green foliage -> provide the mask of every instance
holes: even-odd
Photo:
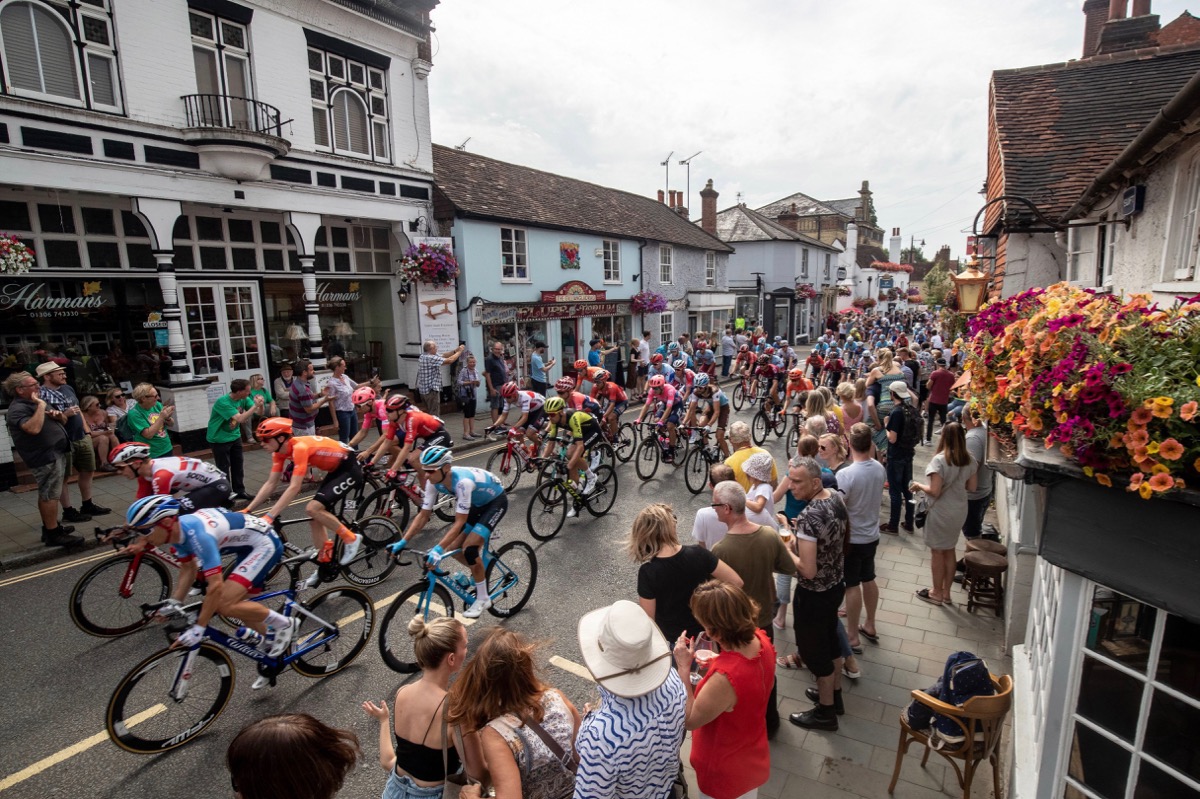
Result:
[[[947,297],[954,289],[947,266],[943,263],[938,263],[927,272],[923,283],[922,294],[926,305],[930,307],[944,305]]]

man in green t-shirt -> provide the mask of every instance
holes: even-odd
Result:
[[[141,383],[136,386],[131,394],[136,403],[127,413],[130,428],[134,435],[134,440],[147,444],[150,448],[150,458],[155,458],[171,456],[172,444],[166,429],[175,411],[175,405],[165,407],[159,400],[159,393],[151,383]]]
[[[234,492],[234,498],[248,501],[252,498],[246,493],[244,483],[243,452],[240,425],[256,413],[262,414],[262,395],[252,402],[249,398],[251,384],[248,380],[239,378],[231,381],[230,392],[217,400],[211,411],[207,431],[207,441],[211,444],[215,466],[228,476]]]

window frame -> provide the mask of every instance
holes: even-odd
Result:
[[[716,255],[714,251],[705,251],[705,287],[715,287],[716,283]]]
[[[313,142],[316,150],[352,158],[369,160],[381,163],[393,163],[393,150],[391,136],[390,94],[387,72],[364,63],[309,45],[307,49],[310,103],[313,113]],[[334,124],[337,98],[345,90],[357,96],[364,110],[368,152],[362,153],[338,147]],[[321,70],[313,69],[312,58],[315,54],[320,63]],[[334,75],[331,64],[340,64],[341,75]],[[323,97],[313,97],[317,84],[321,85]],[[362,76],[361,81],[354,77],[356,68]]]
[[[832,281],[832,254],[826,252],[825,257],[823,275],[824,279],[827,283]]]
[[[528,233],[526,228],[502,226],[499,229],[501,264],[501,283],[528,283],[532,282],[529,269]],[[512,265],[505,264],[505,234],[507,230],[510,235]],[[513,272],[512,276],[506,276],[504,271],[511,267]],[[524,273],[522,277],[519,273],[522,269]]]
[[[801,247],[801,260],[800,277],[805,280],[809,279],[809,262],[810,250],[806,247]]]
[[[5,4],[0,11],[6,11],[18,5],[37,6],[53,16],[66,32],[70,40],[71,70],[79,97],[74,98],[16,87],[12,83],[8,56],[0,36],[0,59],[4,74],[3,94],[56,104],[115,114],[124,113],[118,51],[115,46],[115,26],[109,0],[96,0],[95,4],[70,3],[65,0],[15,0]],[[103,59],[108,66],[114,103],[110,104],[96,101],[93,85],[91,57]],[[87,39],[83,23],[88,19],[101,21],[105,26],[108,44]],[[39,59],[38,68],[43,69]]]
[[[317,273],[343,275],[393,275],[391,232],[384,226],[324,222],[321,228],[325,233],[325,243],[315,245],[314,250],[317,257],[315,266]],[[347,242],[345,246],[332,244],[331,230],[335,228],[346,230]],[[376,231],[383,231],[386,248],[373,246]],[[339,268],[337,255],[345,255],[346,268]],[[363,268],[361,261],[365,257],[370,263],[371,269]],[[370,246],[359,244],[360,239],[366,237]]]
[[[1169,225],[1164,248],[1163,266],[1161,274],[1164,281],[1177,281],[1194,280],[1198,273],[1197,264],[1200,259],[1200,147],[1178,164],[1173,185]]]
[[[621,284],[620,240],[602,240],[603,280],[604,284]]]
[[[1100,231],[1092,226],[1069,226],[1067,231],[1066,258],[1066,280],[1073,284],[1085,287],[1092,287],[1096,286],[1098,240]]]
[[[659,244],[659,283],[663,285],[673,285],[673,253],[671,245]]]
[[[249,26],[215,14],[188,7],[188,15],[193,54],[199,49],[212,54],[217,68],[217,95],[223,98],[220,108],[223,119],[219,120],[221,126],[230,128],[249,127],[255,112],[244,104],[235,104],[232,98],[239,98],[253,102],[257,98]],[[235,91],[230,88],[229,61],[235,59],[244,62],[246,86]],[[191,16],[207,18],[212,22],[213,39],[202,37],[191,31]],[[244,47],[226,41],[225,25],[241,30]],[[237,124],[235,109],[239,105],[247,117],[241,126]],[[199,74],[196,74],[196,92],[201,93]]]
[[[659,333],[660,341],[664,343],[669,343],[674,340],[673,317],[673,311],[667,310],[659,313]]]

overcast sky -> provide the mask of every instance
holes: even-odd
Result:
[[[739,193],[752,209],[798,191],[826,200],[854,196],[865,178],[870,181],[881,227],[925,240],[927,256],[946,243],[957,257],[982,198],[978,194],[985,176],[987,90],[991,71],[1079,58],[1084,24],[1081,0],[605,0],[444,0],[435,10],[434,70],[429,78],[434,142],[454,147],[467,139],[472,152],[650,196],[667,184],[661,161],[671,152],[670,189],[686,190],[687,171],[676,162],[702,150],[692,162],[689,208],[699,217],[699,191],[710,177],[720,193],[718,208],[733,206]],[[1188,0],[1153,0],[1164,25],[1188,7]],[[1200,16],[1200,0],[1191,0],[1193,13]]]

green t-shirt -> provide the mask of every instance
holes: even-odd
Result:
[[[229,423],[234,415],[251,407],[251,403],[248,398],[236,402],[227,394],[216,401],[212,409],[208,425],[206,438],[209,443],[229,443],[239,440],[241,436],[240,427],[235,426],[231,429]]]
[[[273,397],[265,388],[251,390],[251,391],[248,397],[248,403],[253,404],[257,396],[261,395],[263,398],[263,404],[264,408],[268,408],[274,401]]]
[[[135,404],[132,409],[127,412],[129,423],[138,440],[148,443],[150,450],[150,458],[156,458],[168,456],[172,453],[172,444],[165,427],[153,438],[147,439],[141,433],[155,423],[158,419],[163,409],[162,402],[156,402],[148,411],[139,404]]]

